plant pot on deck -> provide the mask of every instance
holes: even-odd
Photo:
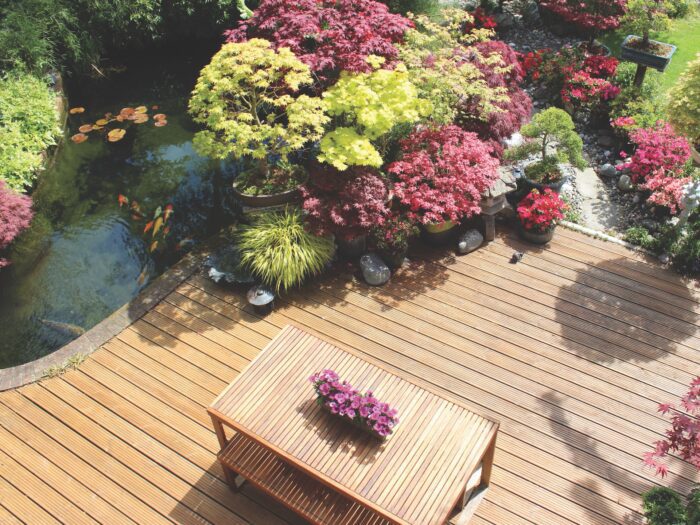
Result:
[[[532,243],[537,244],[546,244],[552,240],[556,227],[556,226],[545,232],[538,232],[524,228],[522,223],[518,222],[518,231],[522,238]]]
[[[562,177],[559,181],[550,183],[544,183],[536,182],[530,179],[523,175],[521,179],[521,183],[525,192],[525,194],[530,193],[533,189],[537,189],[539,192],[543,192],[546,189],[551,189],[555,193],[559,194],[561,190],[564,185],[569,179],[569,177],[563,174]]]
[[[672,57],[676,50],[676,46],[661,42],[650,40],[650,44],[656,46],[661,46],[664,51],[657,54],[649,50],[645,50],[640,48],[642,38],[635,35],[628,35],[621,44],[621,59],[631,61],[639,65],[656,69],[661,72],[665,71]]]
[[[336,242],[340,254],[349,259],[355,259],[364,254],[367,250],[367,235],[360,235],[350,239],[337,238]]]
[[[422,225],[423,238],[428,244],[435,245],[443,245],[448,243],[452,238],[456,231],[454,222],[448,220],[442,223],[430,224],[426,224]]]
[[[391,268],[394,269],[400,268],[403,264],[407,254],[407,250],[397,253],[380,250],[379,255],[384,262]]]

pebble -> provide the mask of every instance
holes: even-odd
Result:
[[[618,176],[618,170],[613,165],[609,163],[604,163],[600,168],[598,172],[600,176],[610,178]]]

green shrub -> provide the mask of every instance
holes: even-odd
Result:
[[[657,239],[651,235],[647,229],[643,227],[631,227],[626,230],[624,237],[625,241],[651,251],[657,251],[659,247],[659,243]]]
[[[621,62],[612,81],[621,88],[621,93],[609,103],[611,108],[610,117],[613,121],[622,117],[630,117],[634,119],[634,125],[624,127],[624,133],[628,133],[637,128],[649,128],[654,126],[658,120],[663,120],[665,116],[664,103],[661,94],[661,74],[654,70],[648,70],[644,84],[639,88],[633,85],[636,71],[636,64],[628,62]]]
[[[308,277],[320,273],[332,257],[334,249],[333,242],[327,238],[314,236],[304,229],[302,214],[298,209],[288,209],[279,213],[266,213],[239,234],[238,240],[242,255],[241,262],[242,266],[257,276],[265,283],[278,291],[288,289],[300,284]]]
[[[687,513],[687,525],[700,525],[700,486],[694,488],[688,496]]]
[[[689,64],[677,83],[670,91],[668,113],[670,122],[676,131],[688,137],[693,144],[700,144],[700,53],[698,53],[697,58]]]
[[[0,79],[0,179],[5,181],[11,188],[21,191],[31,187],[35,177],[43,162],[42,152],[55,143],[59,130],[54,96],[45,81],[28,74],[13,74]]]
[[[686,525],[686,513],[681,496],[672,489],[665,487],[655,487],[642,495],[644,503],[644,515],[647,520],[648,525]]]
[[[396,13],[405,14],[409,13],[420,14],[436,15],[439,11],[440,4],[439,0],[380,0],[389,7],[392,12]]]
[[[668,3],[668,16],[673,19],[686,17],[689,13],[691,9],[692,5],[690,0],[669,0]]]

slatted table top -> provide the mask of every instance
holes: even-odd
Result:
[[[234,429],[255,440],[298,468],[397,523],[429,525],[444,523],[461,496],[466,481],[479,462],[498,427],[498,423],[416,385],[295,327],[286,326],[212,404],[209,411]],[[360,391],[372,390],[376,397],[397,409],[400,422],[386,441],[382,442],[335,416],[328,414],[317,405],[313,386],[308,379],[312,374],[329,367]]]

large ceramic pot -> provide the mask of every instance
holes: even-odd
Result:
[[[554,193],[559,194],[561,190],[564,185],[569,180],[569,176],[563,175],[559,181],[552,183],[539,183],[532,180],[523,175],[521,179],[523,188],[526,194],[535,189],[542,193],[546,189],[551,189]]]
[[[549,231],[542,233],[527,229],[523,227],[522,223],[518,223],[519,225],[518,231],[522,238],[532,243],[537,244],[546,244],[552,240],[556,227],[557,226],[552,227]]]
[[[676,50],[676,46],[669,44],[650,40],[650,44],[665,46],[669,49],[665,54],[659,55],[640,49],[637,44],[641,41],[641,37],[634,35],[628,35],[621,44],[621,59],[634,62],[642,66],[654,68],[661,72],[665,71],[672,57]]]
[[[336,242],[340,254],[347,258],[352,259],[358,258],[367,251],[367,235],[361,235],[350,239],[337,238]]]
[[[293,189],[278,193],[266,195],[249,195],[239,190],[235,181],[233,184],[233,192],[243,205],[254,208],[260,208],[276,206],[294,203],[299,202],[301,195],[299,187]]]
[[[402,266],[407,254],[407,250],[403,250],[402,252],[398,253],[393,253],[384,251],[380,251],[379,254],[381,258],[390,268],[395,269],[399,268]]]
[[[442,223],[422,225],[423,237],[426,242],[433,245],[443,245],[449,242],[456,231],[455,226],[457,225],[451,221],[446,221]]]

